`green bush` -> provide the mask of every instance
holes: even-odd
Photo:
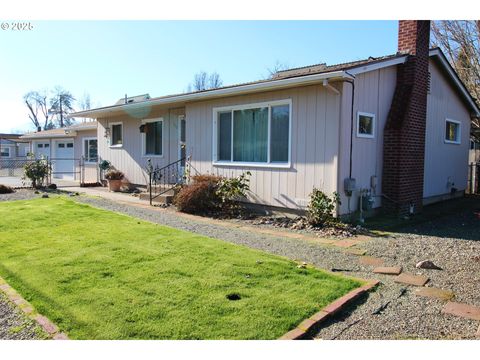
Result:
[[[14,191],[11,187],[1,184],[0,185],[0,194],[6,194],[13,193]]]
[[[328,197],[325,193],[318,189],[314,188],[310,195],[310,199],[307,210],[307,219],[310,224],[314,226],[324,226],[339,222],[335,217],[334,218],[336,206],[341,204],[340,201],[339,194],[335,191],[331,197]]]
[[[24,173],[23,180],[28,178],[31,182],[33,188],[37,188],[42,186],[47,178],[50,171],[51,171],[51,167],[47,160],[43,159],[39,159],[28,163],[24,165]]]
[[[110,169],[110,171],[109,169],[105,175],[105,178],[108,180],[123,180],[124,178],[124,173],[118,170]]]
[[[238,208],[238,201],[242,199],[246,198],[246,194],[249,189],[249,176],[252,174],[248,171],[243,173],[237,177],[229,178],[222,177],[218,185],[216,192],[219,197],[221,202],[221,206],[222,210],[227,211],[232,211]]]

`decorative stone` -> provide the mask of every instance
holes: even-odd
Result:
[[[448,302],[442,310],[442,313],[449,314],[457,316],[474,320],[480,320],[480,307],[475,306],[462,303],[452,302]]]
[[[302,330],[297,327],[297,328],[294,329],[285,334],[281,337],[280,336],[279,340],[294,340],[301,339],[304,335],[305,337],[305,331]]]
[[[378,267],[373,270],[374,273],[389,275],[399,275],[402,271],[402,267],[398,266],[394,266],[396,267]]]
[[[420,262],[416,264],[416,268],[426,269],[443,270],[442,268],[434,264],[432,261],[428,260],[423,260],[425,261],[420,261]]]
[[[37,315],[35,318],[35,319],[43,328],[46,332],[50,334],[54,334],[58,332],[58,330],[57,326],[52,323],[49,319],[41,315]]]
[[[418,286],[424,286],[429,280],[429,278],[425,276],[409,274],[407,273],[403,273],[396,277],[394,281],[398,283],[401,283],[409,285]]]
[[[63,333],[58,333],[53,336],[54,341],[55,340],[69,340],[67,335]]]
[[[362,249],[347,249],[346,252],[357,256],[364,256],[367,252],[366,250]]]
[[[49,195],[48,194],[44,194],[43,193],[42,198],[49,198]]]
[[[441,300],[452,300],[455,296],[453,292],[449,290],[445,290],[433,287],[421,287],[414,290],[415,295],[426,297],[437,298]]]

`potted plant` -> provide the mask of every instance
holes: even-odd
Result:
[[[109,190],[115,192],[119,192],[121,188],[122,184],[122,180],[124,179],[124,173],[118,170],[109,170],[105,175],[105,177],[108,181]]]

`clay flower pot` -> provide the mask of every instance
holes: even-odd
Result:
[[[119,192],[121,188],[122,184],[122,180],[108,180],[108,186],[110,191],[115,192]]]

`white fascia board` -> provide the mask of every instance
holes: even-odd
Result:
[[[361,65],[355,68],[346,71],[350,74],[355,75],[376,70],[387,67],[405,63],[407,58],[407,55],[395,58],[389,60],[381,61],[371,64]]]
[[[67,134],[44,134],[38,133],[29,135],[25,135],[21,136],[21,139],[34,140],[40,139],[57,138],[71,138],[76,136],[78,132],[74,131],[71,131]]]
[[[223,88],[202,92],[193,93],[160,98],[155,98],[142,102],[109,107],[79,112],[70,114],[70,117],[80,117],[97,118],[112,113],[124,110],[133,110],[142,108],[146,106],[166,105],[171,104],[188,102],[205,100],[215,98],[245,94],[246,93],[251,93],[274,90],[291,87],[312,84],[321,82],[326,79],[336,79],[340,80],[347,79],[353,79],[354,77],[344,71],[331,72],[284,79],[267,81],[263,82],[236,86],[228,88]]]
[[[460,80],[458,76],[454,70],[448,62],[448,61],[443,54],[439,49],[432,49],[429,53],[429,57],[437,56],[442,66],[446,71],[462,94],[467,102],[469,103],[472,108],[473,112],[473,117],[480,117],[480,110],[479,108],[468,91]]]

